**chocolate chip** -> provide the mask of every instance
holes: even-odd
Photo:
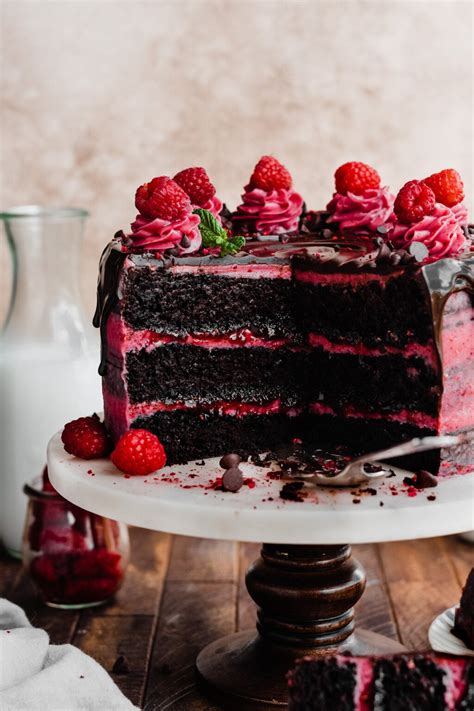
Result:
[[[427,257],[429,253],[428,249],[424,243],[417,241],[413,241],[410,245],[408,249],[409,253],[419,262],[421,262]]]
[[[124,656],[120,655],[116,660],[112,668],[112,673],[119,675],[125,675],[130,673],[130,669],[126,661]]]
[[[417,489],[420,489],[436,487],[438,483],[437,477],[432,474],[428,471],[424,470],[419,470],[415,476],[415,484],[414,484]]]
[[[304,487],[304,481],[296,481],[294,482],[289,482],[284,485],[280,491],[280,498],[287,500],[300,502],[304,501],[304,497],[301,491]]]
[[[191,242],[189,238],[185,235],[184,234],[181,240],[180,245],[180,246],[184,248],[188,248],[191,244]]]
[[[379,472],[383,470],[383,467],[380,465],[367,462],[363,464],[364,472],[369,473],[375,473]]]
[[[224,469],[230,469],[237,466],[241,462],[241,458],[238,454],[234,453],[225,454],[221,459],[219,463],[220,467]]]
[[[241,471],[238,467],[234,467],[227,469],[222,478],[222,486],[224,490],[231,492],[236,492],[242,487],[243,483],[243,475]]]

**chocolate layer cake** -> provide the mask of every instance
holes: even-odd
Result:
[[[418,654],[389,657],[351,657],[339,655],[314,659],[307,658],[298,662],[296,667],[289,675],[289,711],[321,711],[331,709],[346,711],[468,711],[474,708],[474,662],[468,658],[455,658],[429,654]]]
[[[161,438],[171,462],[214,455],[224,451],[259,452],[295,437],[327,442],[342,442],[368,449],[417,436],[466,430],[474,424],[473,340],[473,296],[470,292],[472,259],[445,259],[423,267],[413,260],[402,266],[391,266],[382,247],[366,240],[358,244],[317,241],[309,236],[282,242],[249,242],[238,256],[218,258],[212,256],[157,258],[153,255],[123,253],[119,237],[111,243],[102,257],[98,314],[102,331],[102,365],[106,422],[115,439],[131,426],[148,428]]]
[[[363,190],[361,195],[335,193],[332,211],[304,214],[303,199],[291,189],[291,175],[274,159],[266,156],[257,164],[234,216],[223,211],[203,168],[190,168],[175,176],[179,183],[162,176],[138,188],[136,202],[139,213],[129,236],[119,232],[102,254],[95,325],[101,328],[105,421],[115,441],[129,427],[143,427],[159,435],[171,464],[230,451],[246,454],[271,449],[294,438],[318,444],[347,444],[362,452],[418,436],[468,430],[474,426],[474,258],[458,221],[467,219],[465,211],[436,204],[433,214],[421,218],[420,231],[397,222],[392,209],[394,199],[385,188]],[[356,190],[364,176],[373,186],[376,174],[348,163],[343,185],[357,178]],[[418,465],[438,472],[444,454],[430,452]],[[472,445],[456,455],[459,463],[474,459]],[[222,225],[245,226],[245,239]]]

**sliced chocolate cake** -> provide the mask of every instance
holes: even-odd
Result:
[[[469,658],[458,658],[429,654],[414,654],[389,657],[350,657],[341,655],[300,660],[288,676],[289,696],[289,711],[322,711],[328,709],[343,711],[463,711],[474,708],[474,661]]]
[[[221,226],[227,219],[200,168],[180,172],[180,183],[160,177],[138,189],[136,203],[140,212],[129,236],[119,233],[102,254],[95,324],[101,327],[105,421],[115,440],[129,427],[143,427],[157,434],[163,443],[170,463],[235,451],[244,454],[267,450],[296,437],[325,444],[344,443],[364,451],[420,435],[464,431],[474,426],[473,327],[474,258],[469,256],[458,219],[446,226],[441,216],[434,218],[433,231],[441,223],[450,246],[442,252],[443,241],[438,233],[435,250],[413,237],[396,220],[387,188],[364,188],[364,204],[349,208],[343,204],[352,193],[333,198],[331,212],[302,214],[303,200],[291,189],[291,175],[273,158],[258,162],[231,224],[245,226],[246,239]],[[443,455],[430,453],[421,464],[438,472]],[[397,228],[398,247],[383,232]],[[472,445],[459,454],[458,462],[472,457]],[[351,218],[358,228],[348,233]]]
[[[455,610],[455,622],[452,633],[464,642],[468,648],[474,650],[474,567],[470,573],[466,581],[463,591],[459,607]]]

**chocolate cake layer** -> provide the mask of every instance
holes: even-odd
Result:
[[[123,281],[123,315],[128,324],[136,329],[151,329],[159,332],[175,334],[220,332],[226,333],[245,328],[264,335],[293,335],[297,332],[291,295],[294,288],[290,279],[276,278],[257,278],[251,279],[234,276],[230,277],[203,273],[195,274],[177,274],[165,269],[152,269],[148,267],[128,270]]]
[[[291,407],[302,400],[304,394],[306,375],[309,371],[309,353],[295,352],[287,348],[206,348],[177,344],[168,344],[149,350],[143,349],[137,352],[129,352],[126,357],[128,392],[131,404],[149,400],[166,402],[196,400],[207,402],[222,400],[253,402],[259,403],[278,398]]]
[[[301,429],[299,417],[289,417],[284,414],[234,416],[204,411],[197,408],[192,410],[178,410],[170,412],[157,412],[150,416],[136,418],[132,427],[148,429],[159,437],[164,446],[169,461],[175,463],[185,463],[189,460],[218,455],[225,451],[232,451],[244,456],[274,448],[284,442],[290,442]]]
[[[342,408],[347,405],[370,412],[400,412],[409,400],[413,409],[435,417],[440,393],[437,374],[418,357],[405,358],[400,355],[377,356],[375,368],[374,357],[324,352],[321,348],[302,350],[266,347],[209,348],[171,343],[150,349],[145,348],[126,354],[127,385],[130,402],[159,401],[167,402],[193,400],[208,402],[215,400],[237,400],[261,402],[279,397],[289,405],[306,404],[320,400],[342,414]]]
[[[311,401],[320,401],[341,413],[347,404],[355,410],[382,413],[396,413],[405,410],[408,402],[412,411],[421,411],[432,416],[436,415],[441,391],[437,374],[423,359],[416,357],[405,358],[401,355],[364,356],[326,352],[322,349],[316,349],[311,353],[308,394]]]
[[[432,659],[424,658],[420,655],[412,659],[408,658],[382,659],[374,664],[373,694],[373,711],[386,711],[390,709],[406,709],[408,700],[412,708],[421,711],[444,711],[446,707],[445,697],[446,693],[445,678],[446,672],[438,666]]]
[[[429,653],[425,654],[409,654],[381,657],[351,657],[340,655],[301,659],[288,675],[289,697],[288,711],[313,711],[334,709],[346,711],[466,711],[471,708],[474,695],[474,664],[470,658],[451,657]]]
[[[376,347],[385,344],[401,347],[413,341],[423,344],[433,338],[433,327],[428,296],[424,282],[420,274],[409,270],[383,277],[367,274],[339,281],[336,274],[319,281],[320,273],[311,271],[311,260],[296,256],[294,262],[297,287],[295,295],[302,330],[324,335],[330,340],[357,344],[362,342],[369,347]],[[312,278],[316,281],[304,281]]]

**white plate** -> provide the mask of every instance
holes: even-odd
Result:
[[[474,650],[469,649],[460,639],[451,633],[454,623],[454,618],[455,610],[457,606],[453,606],[442,613],[433,621],[429,629],[428,635],[430,644],[434,651],[439,652],[462,656],[474,656]]]
[[[59,433],[51,439],[48,449],[48,471],[53,486],[68,500],[89,511],[130,524],[177,534],[219,539],[274,543],[332,545],[402,540],[452,534],[473,529],[473,515],[474,473],[442,478],[436,488],[416,491],[403,481],[408,472],[394,468],[395,474],[366,488],[333,489],[318,487],[309,488],[304,502],[283,500],[280,496],[282,482],[267,476],[270,467],[258,467],[248,461],[240,464],[245,477],[254,487],[245,486],[236,494],[211,489],[208,483],[223,474],[218,457],[183,465],[167,466],[153,475],[127,477],[116,469],[110,459],[80,460],[66,453]]]

